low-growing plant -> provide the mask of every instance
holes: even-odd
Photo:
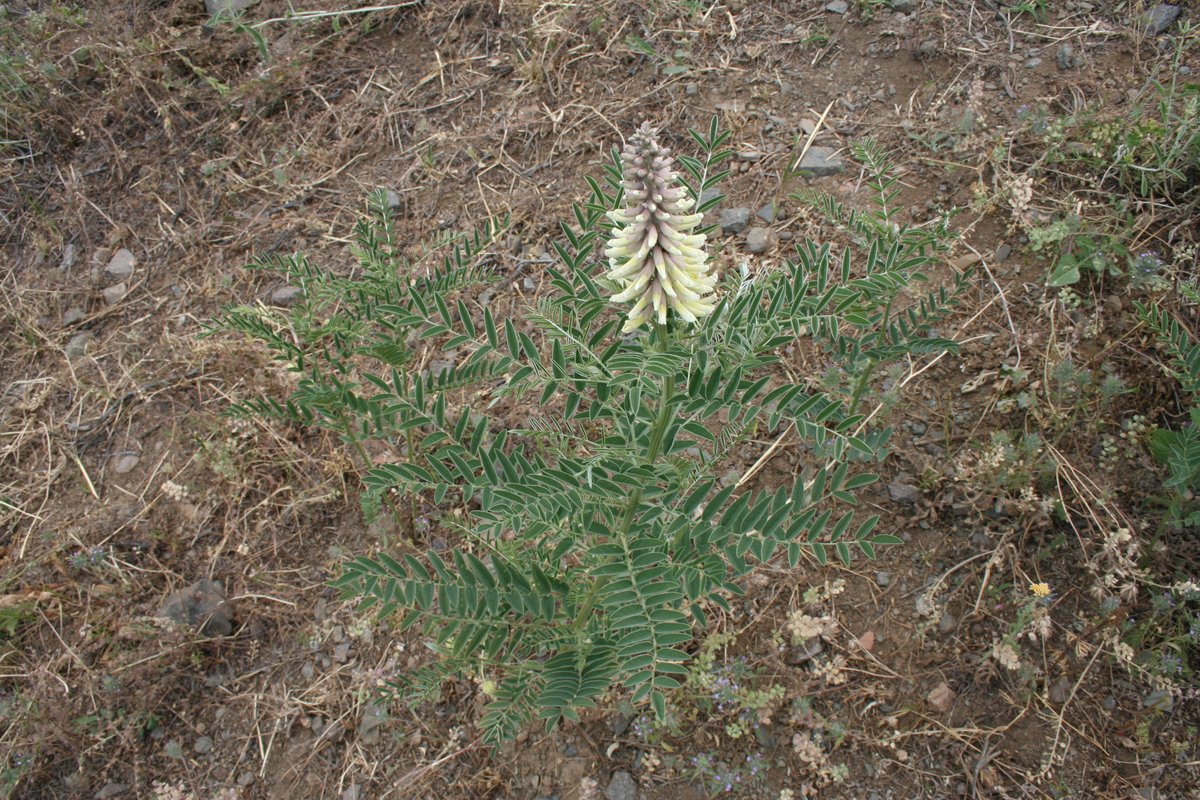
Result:
[[[396,492],[467,510],[434,521],[459,536],[457,548],[421,554],[409,546],[349,561],[337,586],[382,617],[398,616],[400,628],[420,626],[436,659],[396,683],[410,701],[426,697],[451,676],[472,674],[491,698],[481,723],[485,742],[504,742],[535,717],[551,728],[616,691],[666,717],[668,692],[682,685],[696,627],[742,592],[738,578],[782,553],[793,567],[804,557],[842,559],[901,541],[853,513],[857,492],[877,478],[850,470],[849,455],[875,456],[857,403],[876,368],[887,361],[954,348],[953,342],[928,334],[953,301],[949,292],[933,292],[902,307],[900,295],[937,256],[930,237],[857,216],[864,247],[834,248],[805,240],[781,269],[717,278],[701,216],[722,198],[697,201],[724,177],[725,139],[714,118],[707,131],[690,132],[700,157],[681,156],[682,178],[655,131],[643,125],[609,164],[554,246],[562,265],[545,270],[553,291],[522,316],[505,316],[465,291],[489,270],[477,259],[489,236],[480,236],[428,277],[414,279],[399,272],[386,220],[359,229],[360,276],[348,278],[316,268],[301,256],[270,261],[304,288],[304,304],[289,315],[263,309],[231,311],[224,326],[254,334],[303,378],[286,404],[263,398],[242,403],[241,410],[330,427],[361,453],[368,511]],[[781,431],[787,425],[823,454],[787,485],[757,492],[720,480],[733,449],[755,432]],[[803,336],[846,372],[847,392],[825,392],[773,372],[781,350]],[[424,347],[455,352],[456,364],[442,373],[416,374],[412,353]],[[406,456],[376,465],[364,440],[382,452]]]

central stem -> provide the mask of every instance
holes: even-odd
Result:
[[[671,371],[663,380],[659,409],[651,430],[651,435],[644,461],[645,465],[652,465],[660,455],[667,427],[671,416],[672,400],[675,389],[675,374]],[[578,630],[582,628],[599,598],[599,593],[608,581],[607,577],[601,577],[596,580],[584,601],[572,624],[573,629]],[[643,495],[643,489],[639,487],[633,491],[625,508],[617,538],[624,539],[630,531]],[[669,343],[667,325],[655,323],[655,352],[666,353]]]

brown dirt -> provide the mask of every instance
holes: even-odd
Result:
[[[997,2],[917,2],[906,16],[869,1],[834,15],[821,2],[694,4],[475,2],[414,3],[364,16],[265,26],[269,62],[230,24],[209,25],[200,0],[6,3],[0,21],[40,81],[17,109],[20,144],[5,149],[0,176],[4,268],[0,314],[0,556],[3,560],[0,612],[17,615],[14,632],[0,636],[0,787],[14,797],[377,798],[579,797],[581,781],[631,771],[646,798],[704,797],[685,767],[697,753],[735,762],[763,750],[771,770],[745,797],[863,797],[1196,797],[1195,692],[1161,713],[1144,703],[1148,687],[1106,652],[1084,563],[1111,526],[1144,520],[1157,469],[1147,456],[1114,475],[1100,470],[1089,420],[1173,413],[1176,402],[1125,302],[1090,340],[1043,282],[1047,264],[1023,245],[1008,208],[972,202],[1031,158],[1019,149],[991,157],[1024,106],[1104,101],[1118,112],[1169,55],[1132,25],[1137,8],[1066,2],[1044,19],[997,17]],[[986,265],[948,327],[964,351],[892,376],[904,389],[882,412],[897,433],[880,485],[865,501],[908,544],[855,567],[771,566],[749,582],[744,604],[714,629],[735,634],[724,656],[753,665],[759,687],[782,686],[786,699],[758,740],[726,736],[723,719],[681,699],[681,729],[652,749],[627,730],[629,715],[609,710],[547,736],[537,729],[495,755],[477,745],[478,686],[450,684],[436,704],[375,706],[380,679],[427,659],[421,641],[366,622],[327,588],[345,558],[378,548],[381,531],[362,525],[354,465],[329,436],[277,426],[236,424],[221,415],[232,400],[287,392],[287,377],[246,342],[199,334],[222,305],[269,299],[278,285],[241,267],[257,255],[302,250],[325,265],[346,260],[349,232],[372,189],[394,189],[416,254],[433,232],[465,229],[486,215],[511,214],[515,226],[503,268],[525,270],[499,302],[515,308],[543,290],[539,259],[608,150],[645,118],[686,153],[685,129],[718,114],[738,151],[758,150],[763,158],[736,160],[726,205],[756,209],[776,196],[802,120],[829,110],[820,145],[874,136],[894,155],[912,223],[954,206],[964,239],[949,261]],[[1111,361],[1137,393],[1069,418],[1004,405],[1022,390],[1037,393],[1065,351],[1091,370]],[[204,577],[222,582],[234,607],[232,632],[209,638],[166,624],[156,615],[166,596]],[[1026,645],[1027,667],[1009,673],[990,654],[1015,617],[1014,596],[1035,580],[1054,586],[1052,637]],[[1042,432],[1048,473],[1013,483],[964,472],[995,432]],[[778,633],[798,608],[831,616],[837,624],[821,658],[796,663]],[[766,488],[792,478],[806,452],[785,437],[754,481]],[[831,227],[786,200],[774,234],[835,236]],[[815,184],[860,207],[869,197],[854,169]],[[120,247],[137,259],[115,303],[103,296],[118,281],[103,270]],[[1169,221],[1138,220],[1136,245],[1169,247]],[[822,735],[822,763],[803,762],[792,745],[794,735]],[[981,83],[983,124],[964,129],[973,80]],[[745,470],[769,449],[772,440],[749,443],[729,469]],[[843,579],[843,593],[806,604],[805,589]],[[1170,583],[1170,560],[1149,547],[1148,573]],[[247,20],[285,16],[284,0],[262,0]],[[1176,563],[1197,564],[1195,540],[1170,543]],[[1057,46],[1070,43],[1082,62],[1068,71],[1055,65]],[[1022,485],[1065,506],[1065,516],[1020,496]],[[736,236],[721,242],[723,265],[747,258]],[[827,366],[800,352],[788,369],[816,375]],[[631,33],[655,45],[659,64],[624,44]],[[1125,289],[1096,284],[1089,299],[1103,305]],[[779,239],[755,268],[768,268],[788,254]],[[844,683],[813,668],[838,655]],[[1030,370],[1023,383],[996,374],[1002,363]],[[909,500],[892,499],[892,481],[917,487]],[[1034,196],[1048,209],[1059,199],[1048,182]]]

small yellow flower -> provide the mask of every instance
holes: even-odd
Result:
[[[1028,590],[1036,597],[1040,599],[1048,598],[1052,594],[1050,585],[1041,581],[1037,583],[1031,583]]]

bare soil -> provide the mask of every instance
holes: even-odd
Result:
[[[17,105],[0,169],[0,392],[0,792],[16,798],[583,798],[627,771],[646,800],[710,796],[690,767],[698,755],[734,764],[761,753],[767,777],[729,796],[857,798],[1196,798],[1197,698],[1193,683],[1163,702],[1151,681],[1115,658],[1090,571],[1106,535],[1124,525],[1147,538],[1139,563],[1147,585],[1168,585],[1199,563],[1194,534],[1153,537],[1160,469],[1143,450],[1105,471],[1095,443],[1135,413],[1174,423],[1180,404],[1120,281],[1087,284],[1080,310],[1065,307],[1004,201],[986,201],[1037,156],[1013,144],[1029,106],[1062,113],[1095,103],[1118,115],[1172,56],[1177,27],[1155,37],[1138,30],[1142,4],[1055,2],[1040,18],[985,0],[850,3],[843,15],[818,2],[411,2],[368,13],[290,22],[285,0],[265,0],[246,11],[269,53],[231,23],[212,23],[201,0],[15,1],[0,6],[4,44],[36,79]],[[223,305],[277,299],[278,282],[242,266],[262,254],[302,251],[326,266],[347,263],[350,232],[371,190],[391,189],[415,258],[439,232],[463,231],[485,216],[512,215],[500,268],[513,274],[498,307],[518,309],[540,294],[551,240],[611,148],[645,119],[681,152],[716,113],[738,152],[724,207],[782,205],[767,253],[748,254],[743,233],[720,240],[719,264],[770,270],[799,238],[836,238],[835,229],[788,198],[781,178],[808,121],[821,121],[815,143],[836,148],[873,136],[895,159],[906,223],[923,224],[950,208],[962,238],[944,268],[976,276],[946,331],[963,349],[886,376],[879,419],[894,427],[893,450],[867,503],[906,544],[851,567],[769,566],[749,581],[744,603],[710,632],[730,635],[719,660],[752,668],[755,687],[782,686],[784,699],[757,732],[735,738],[702,697],[678,697],[679,728],[648,743],[630,727],[642,711],[614,704],[550,735],[535,727],[499,753],[481,747],[475,726],[485,698],[474,683],[449,684],[434,704],[381,703],[374,694],[387,678],[430,658],[421,640],[360,616],[328,586],[344,559],[379,548],[383,531],[361,521],[356,468],[337,441],[308,430],[233,422],[222,414],[234,400],[287,394],[289,377],[248,341],[200,335]],[[1019,397],[1044,396],[1064,355],[1082,369],[1114,368],[1133,390],[1109,406],[1044,398],[1034,413]],[[214,636],[162,619],[164,601],[202,578],[220,582],[231,607],[229,632]],[[764,488],[791,480],[807,453],[793,437],[750,442],[729,467]],[[1021,642],[1022,668],[1008,670],[995,654],[1034,582],[1052,586],[1047,635]],[[1195,222],[1150,212],[1135,219],[1131,247],[1169,252]],[[829,618],[836,627],[815,655],[798,654],[783,633],[795,610]],[[994,434],[1042,434],[1038,464],[984,464]],[[860,208],[871,202],[856,164],[811,183]],[[1035,186],[1033,206],[1050,212],[1080,183],[1068,176]],[[799,351],[788,369],[819,377],[830,365]],[[1119,612],[1137,618],[1152,612],[1145,589]],[[127,276],[106,269],[122,247],[136,262]],[[304,11],[345,9],[315,0]],[[1180,64],[1200,69],[1192,48]]]

